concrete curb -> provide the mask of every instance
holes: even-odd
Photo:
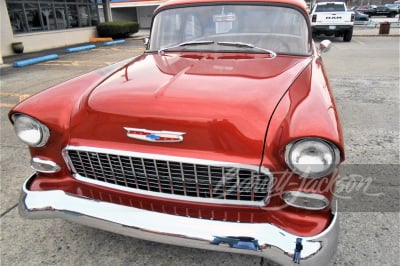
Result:
[[[90,42],[101,42],[112,41],[113,39],[109,37],[91,37],[90,40]]]
[[[19,61],[14,62],[13,65],[15,67],[21,67],[38,63],[51,60],[57,59],[59,58],[58,54],[49,54],[51,55],[47,55],[34,58],[27,59]]]
[[[22,67],[47,61],[56,59],[60,58],[58,54],[49,54],[51,55],[47,55],[30,58],[25,59],[18,61],[13,62],[12,65],[14,67]],[[89,44],[91,45],[86,45],[74,47],[66,48],[64,51],[65,54],[68,54],[76,52],[84,51],[97,48],[98,47],[94,44]],[[121,44],[126,42],[125,38],[120,40],[113,41],[107,42],[103,42],[104,46],[110,46],[116,44]],[[4,67],[8,65],[7,64],[2,64],[0,66]]]
[[[92,49],[96,48],[96,45],[93,44],[91,45],[80,46],[76,47],[68,48],[64,51],[67,53],[78,52]]]
[[[125,43],[126,41],[125,39],[121,39],[121,40],[110,41],[106,42],[103,43],[104,46],[112,46],[110,45]]]

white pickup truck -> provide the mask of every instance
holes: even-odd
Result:
[[[328,36],[343,37],[343,42],[350,42],[352,38],[354,22],[354,13],[350,11],[347,11],[346,3],[338,1],[326,2],[317,2],[312,6],[310,15],[311,21],[312,31],[313,37],[323,34]]]

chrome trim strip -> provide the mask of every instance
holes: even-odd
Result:
[[[327,265],[335,254],[338,242],[338,235],[339,225],[337,212],[333,215],[331,223],[324,231],[317,235],[308,237],[297,236],[268,223],[240,223],[192,218],[159,213],[70,195],[60,190],[42,191],[31,191],[27,188],[36,175],[32,175],[23,185],[19,205],[20,214],[24,217],[32,219],[49,218],[60,218],[97,228],[137,238],[164,243],[189,247],[260,256],[284,265],[291,265],[297,238],[301,238],[303,247],[300,256],[301,265]],[[230,236],[239,236],[253,239],[259,244],[256,250],[234,248],[224,244],[215,245],[211,243],[217,238],[223,238]]]
[[[241,164],[229,162],[216,161],[183,157],[152,154],[119,150],[82,146],[74,146],[70,145],[65,147],[62,153],[65,161],[73,175],[73,177],[80,181],[114,189],[144,195],[163,198],[204,203],[233,205],[248,206],[266,206],[271,190],[271,184],[273,184],[273,176],[268,168],[251,165]],[[74,150],[87,152],[104,153],[120,156],[135,157],[142,158],[142,164],[144,159],[159,160],[163,160],[168,162],[173,161],[180,162],[182,169],[182,163],[209,165],[220,167],[241,168],[260,172],[270,177],[267,194],[268,196],[261,201],[254,201],[254,192],[252,189],[251,197],[252,201],[248,201],[228,199],[205,198],[197,197],[187,196],[185,190],[184,195],[171,194],[149,191],[116,185],[84,177],[78,174],[68,156],[68,150]],[[251,187],[254,187],[254,177],[252,174],[251,181]],[[148,189],[149,188],[148,179],[146,179]],[[182,172],[182,181],[184,180],[184,176]]]
[[[79,146],[69,145],[64,148],[65,153],[63,152],[64,156],[66,155],[66,151],[71,149],[72,150],[85,151],[101,153],[106,153],[116,155],[135,157],[140,157],[146,159],[156,159],[168,161],[178,161],[184,163],[200,164],[204,164],[211,165],[219,167],[240,167],[257,171],[261,168],[259,166],[253,165],[242,164],[230,162],[217,161],[202,159],[175,156],[169,155],[165,155],[145,153],[130,151],[119,150],[93,147],[89,146]],[[272,173],[267,168],[261,167],[262,171],[264,174],[272,176]]]
[[[150,142],[165,143],[173,143],[182,142],[183,140],[183,135],[187,134],[184,132],[179,132],[158,130],[151,130],[138,128],[134,128],[124,127],[124,128],[127,132],[127,137],[138,140]]]
[[[50,160],[40,159],[42,158],[37,157],[33,157],[31,160],[31,168],[38,172],[45,173],[55,173],[61,170],[61,167],[56,163]],[[41,165],[45,165],[49,167],[51,168],[47,170],[39,167]]]
[[[329,200],[323,195],[319,194],[302,192],[303,191],[296,191],[292,190],[283,193],[282,198],[287,205],[289,205],[293,207],[305,209],[310,210],[322,210],[326,208],[329,204]],[[287,199],[288,195],[294,196],[294,197],[298,198],[302,198],[314,200],[317,200],[323,203],[324,203],[324,205],[320,207],[307,206],[299,204],[296,204],[295,200],[294,202],[293,202]]]
[[[74,174],[74,178],[80,181],[92,184],[110,188],[117,190],[143,195],[154,197],[170,199],[183,201],[188,202],[194,202],[212,204],[236,205],[245,206],[249,206],[262,207],[266,205],[265,201],[245,201],[226,199],[207,198],[195,197],[183,195],[169,194],[138,189],[121,186],[103,182],[83,177],[78,174]]]

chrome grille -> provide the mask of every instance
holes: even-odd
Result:
[[[171,157],[106,150],[94,149],[94,151],[69,148],[66,151],[68,161],[76,176],[85,181],[93,181],[97,184],[135,190],[141,192],[162,193],[163,196],[183,196],[192,198],[186,200],[204,199],[229,201],[252,202],[264,203],[268,194],[271,178],[269,172],[260,173],[257,167],[176,157]]]

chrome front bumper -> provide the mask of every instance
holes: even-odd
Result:
[[[20,214],[24,217],[32,219],[49,218],[61,218],[89,226],[137,238],[158,242],[182,246],[260,256],[283,265],[292,265],[297,240],[301,239],[302,249],[299,258],[300,265],[327,265],[335,254],[338,241],[338,233],[339,225],[337,213],[333,216],[330,226],[320,234],[309,237],[296,236],[268,223],[240,223],[201,219],[171,215],[84,198],[68,194],[60,190],[44,191],[31,191],[26,187],[36,175],[33,175],[24,183],[19,204]]]

